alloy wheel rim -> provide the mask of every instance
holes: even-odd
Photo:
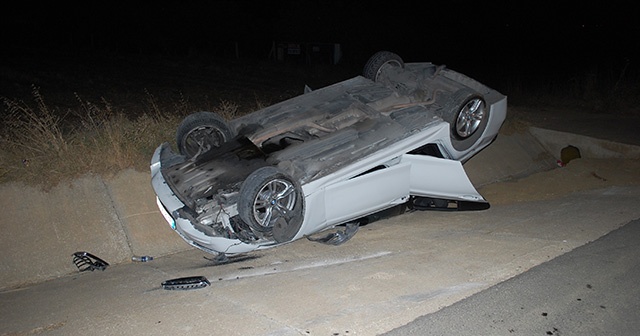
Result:
[[[479,98],[475,98],[470,100],[463,106],[458,115],[456,122],[456,127],[455,127],[457,135],[462,138],[466,138],[472,135],[479,127],[485,116],[485,111],[484,102]]]
[[[295,206],[296,196],[295,186],[289,181],[282,179],[274,179],[263,186],[258,193],[254,202],[253,209],[254,218],[259,225],[263,227],[272,227],[275,222],[280,218],[289,219],[289,212],[293,210]]]

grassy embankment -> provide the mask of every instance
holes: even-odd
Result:
[[[78,104],[77,108],[64,111],[48,106],[45,99],[37,87],[33,87],[33,102],[29,103],[14,99],[2,98],[4,118],[0,138],[0,182],[18,181],[47,188],[86,174],[109,176],[125,169],[131,168],[142,171],[147,170],[150,158],[155,148],[162,142],[173,141],[176,127],[183,117],[197,108],[184,101],[160,104],[154,96],[147,92],[147,101],[139,106],[146,106],[145,110],[133,111],[116,110],[104,99],[98,103],[86,101],[76,94]],[[222,101],[217,106],[208,109],[219,113],[226,118],[231,118],[240,113],[238,106],[234,102]]]

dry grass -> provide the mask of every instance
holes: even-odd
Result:
[[[150,93],[146,92],[147,99],[142,106],[147,106],[141,111],[116,111],[105,98],[98,104],[83,100],[76,94],[78,106],[75,110],[60,111],[49,107],[37,86],[32,88],[33,103],[29,104],[14,99],[2,98],[5,113],[0,140],[0,182],[20,181],[30,185],[37,185],[46,189],[62,182],[87,174],[109,176],[125,169],[131,168],[141,171],[147,170],[151,156],[158,145],[166,141],[172,143],[175,135],[175,129],[184,116],[198,108],[190,105],[184,98],[172,103],[161,103]],[[237,104],[227,101],[220,101],[219,106],[208,109],[218,112],[225,118],[233,118],[240,113]]]

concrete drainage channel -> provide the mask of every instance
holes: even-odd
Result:
[[[89,176],[55,188],[47,192],[17,183],[10,183],[0,186],[0,206],[4,210],[2,243],[3,251],[0,257],[0,289],[5,290],[64,276],[78,272],[71,258],[75,251],[86,251],[103,259],[111,265],[129,263],[134,255],[164,256],[192,249],[168,227],[157,209],[147,173],[128,170],[107,181],[99,177]],[[561,149],[569,145],[579,148],[583,157],[594,158],[640,158],[640,147],[622,144],[566,133],[531,127],[527,131],[501,134],[494,143],[465,164],[466,171],[477,188],[497,182],[521,178],[539,172],[557,168]]]

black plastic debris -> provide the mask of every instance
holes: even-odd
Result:
[[[330,233],[322,237],[318,238],[307,236],[308,240],[325,244],[330,245],[340,245],[351,239],[357,232],[359,227],[359,222],[351,222],[344,225],[345,229]]]
[[[186,290],[197,289],[206,287],[210,285],[210,283],[206,277],[202,276],[193,276],[191,277],[186,277],[167,280],[162,283],[162,288],[168,290]]]
[[[80,251],[73,254],[73,262],[79,270],[81,272],[89,270],[91,271],[98,270],[104,271],[109,264],[105,261],[87,252]]]
[[[259,258],[258,256],[244,255],[227,256],[225,253],[220,253],[213,257],[203,256],[204,259],[214,262],[213,266],[221,265],[226,264],[240,262],[254,259]]]

